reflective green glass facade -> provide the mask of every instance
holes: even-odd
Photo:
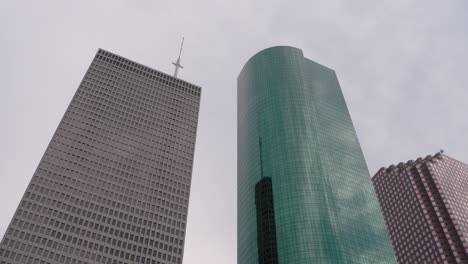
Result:
[[[238,77],[238,264],[262,264],[258,253],[277,259],[277,263],[288,264],[321,263],[357,263],[362,264],[397,263],[359,143],[340,87],[334,71],[305,58],[301,50],[290,47],[273,47],[260,52],[249,60]],[[256,229],[260,222],[262,229],[269,230],[274,227],[275,233],[260,234],[264,231]],[[274,221],[261,221],[257,218],[262,215],[274,217]],[[271,254],[271,250],[278,251]]]

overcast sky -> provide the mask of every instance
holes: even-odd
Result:
[[[102,48],[162,71],[173,73],[171,62],[176,59],[182,35],[186,40],[182,57],[183,69],[178,76],[203,87],[185,250],[184,264],[235,264],[236,258],[236,79],[244,63],[259,50],[276,45],[288,45],[303,49],[305,57],[336,70],[372,176],[380,167],[435,153],[443,148],[446,154],[468,163],[468,80],[467,75],[468,51],[468,2],[464,0],[405,0],[377,1],[373,0],[281,1],[272,0],[200,1],[165,1],[149,0],[127,1],[45,1],[0,0],[0,224],[0,239],[4,233],[23,194],[59,122],[98,48]]]

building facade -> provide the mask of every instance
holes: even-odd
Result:
[[[397,263],[364,158],[340,87],[334,71],[304,57],[301,50],[290,47],[274,47],[259,52],[246,63],[238,78],[238,264],[286,263],[291,264],[316,263],[357,263],[362,264]]]
[[[439,152],[433,156],[429,155],[425,159],[419,158],[415,161],[410,161],[385,168],[381,168],[372,179],[384,216],[399,263],[403,264],[422,263],[468,263],[468,166]]]
[[[201,88],[197,86],[100,49],[87,71],[42,158],[0,244],[0,263],[182,263],[194,151],[199,109]]]

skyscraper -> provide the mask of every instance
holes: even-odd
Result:
[[[468,263],[468,166],[439,152],[433,156],[429,155],[425,159],[419,158],[415,161],[410,161],[385,168],[381,168],[372,179],[394,247],[399,263],[403,264],[424,263]]]
[[[259,52],[246,63],[238,78],[238,264],[286,263],[290,264],[319,263],[357,263],[361,264],[392,263],[396,260],[362,152],[336,76],[334,71],[304,57],[301,50],[290,47],[274,47]]]
[[[197,86],[100,49],[91,64],[49,144],[13,217],[0,246],[0,263],[182,263],[195,141],[201,89]]]

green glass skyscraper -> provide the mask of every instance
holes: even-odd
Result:
[[[397,263],[371,180],[335,71],[305,58],[300,49],[289,47],[273,47],[260,52],[249,60],[238,77],[238,264],[258,264],[351,263],[367,264],[384,263]]]

